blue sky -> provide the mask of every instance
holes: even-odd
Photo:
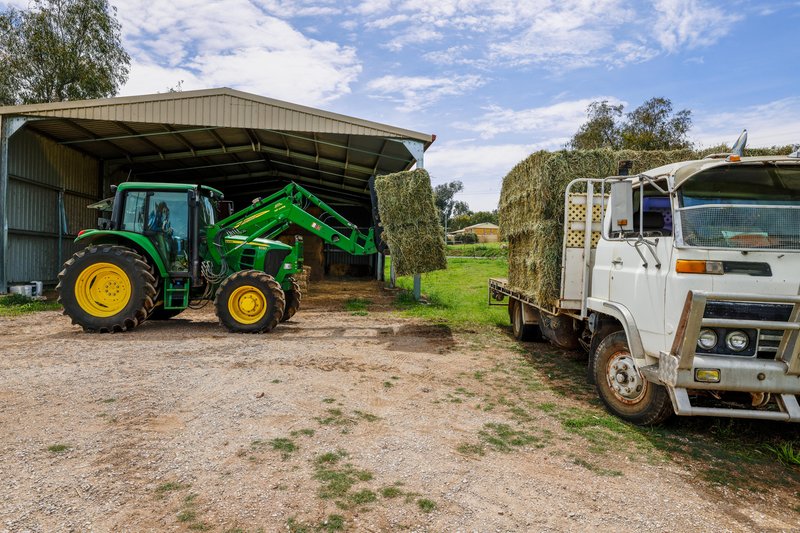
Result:
[[[162,92],[182,81],[183,90],[225,86],[437,135],[424,160],[436,183],[460,178],[466,184],[462,198],[475,210],[496,208],[502,178],[513,165],[535,149],[560,149],[585,119],[585,107],[595,99],[624,103],[629,111],[652,96],[670,97],[676,109],[691,108],[695,124],[690,136],[700,147],[734,141],[741,129],[748,127],[751,147],[800,142],[800,1],[666,0],[631,2],[620,0],[373,0],[348,2],[329,0],[111,0],[118,10],[126,47],[132,56],[131,77],[122,95]],[[12,0],[23,7],[28,0]]]

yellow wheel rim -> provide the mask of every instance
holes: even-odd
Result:
[[[89,266],[80,273],[76,282],[74,290],[77,303],[87,313],[96,317],[111,317],[122,311],[130,301],[132,289],[129,277],[119,266],[109,263],[96,263]]]
[[[237,288],[233,291],[228,301],[228,309],[232,317],[238,322],[242,324],[254,324],[263,318],[267,309],[267,301],[265,295],[257,287],[246,285]]]

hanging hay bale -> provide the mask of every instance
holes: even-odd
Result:
[[[579,151],[535,152],[515,166],[504,178],[499,205],[499,219],[502,236],[508,240],[509,286],[527,295],[544,307],[555,306],[560,296],[565,194],[567,186],[575,178],[600,178],[617,174],[619,160],[631,160],[633,174],[675,162],[696,159],[700,156],[691,150],[659,151],[616,151],[601,149]],[[586,187],[578,186],[572,192],[584,192]]]
[[[400,172],[376,177],[375,184],[380,218],[384,231],[382,238],[388,243],[395,266],[398,275],[418,274],[446,268],[446,261],[444,231],[440,223],[429,176],[423,168],[412,171]]]

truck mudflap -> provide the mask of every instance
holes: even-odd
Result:
[[[800,406],[796,398],[800,393],[800,296],[764,295],[689,291],[672,347],[669,352],[660,352],[659,363],[640,368],[642,375],[649,381],[663,385],[668,391],[675,413],[682,416],[714,416],[800,422]],[[700,331],[705,328],[723,328],[727,330],[754,330],[759,333],[765,331],[771,333],[770,338],[779,339],[773,358],[758,356],[721,355],[697,352]],[[723,318],[708,318],[706,312],[707,302],[721,302],[769,304],[791,309],[787,321]],[[725,393],[750,394],[750,406],[707,407],[693,404],[693,399],[699,393],[718,397]]]

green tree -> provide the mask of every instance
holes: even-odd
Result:
[[[573,149],[593,149],[604,148],[619,149],[622,144],[622,137],[618,121],[622,115],[623,105],[610,105],[607,100],[592,102],[587,108],[588,119],[570,141],[569,147]]]
[[[623,121],[623,105],[611,105],[606,101],[592,102],[587,109],[587,122],[583,124],[567,145],[570,149],[595,149],[599,148],[649,150],[667,150],[687,148],[693,146],[687,136],[692,125],[691,111],[685,109],[673,114],[673,106],[668,98],[656,97],[648,100],[631,112],[626,114]]]
[[[454,216],[450,224],[451,230],[457,230],[480,223],[487,223],[498,224],[498,213],[496,209],[492,211],[484,211],[470,212],[456,216]]]
[[[673,107],[670,99],[655,97],[645,102],[633,111],[627,114],[626,122],[621,126],[621,132],[624,148],[638,150],[668,150],[690,148],[692,144],[687,137],[688,132],[692,126],[691,111],[685,109],[673,114]]]
[[[468,205],[464,202],[455,199],[455,195],[463,190],[464,187],[462,181],[454,181],[438,185],[434,187],[434,198],[436,206],[439,211],[442,224],[446,233],[448,229],[448,224],[453,217],[468,213],[469,209]]]
[[[126,81],[129,73],[130,58],[121,43],[121,27],[116,17],[116,9],[110,6],[107,0],[32,0],[29,10],[20,10],[10,7],[0,13],[0,104],[21,104],[96,98],[113,96]]]

